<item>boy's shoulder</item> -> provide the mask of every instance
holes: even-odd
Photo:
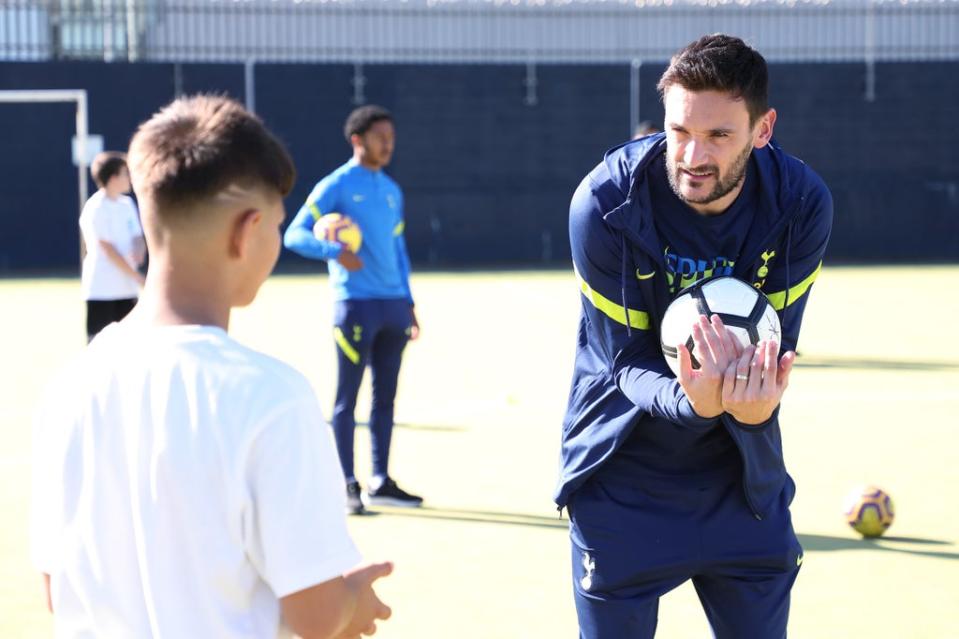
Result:
[[[274,400],[293,399],[312,392],[312,387],[304,375],[292,366],[276,358],[244,345],[218,327],[204,326],[135,327],[120,323],[109,326],[94,339],[76,364],[81,370],[100,371],[111,375],[121,373],[125,369],[134,375],[163,375],[172,370],[193,379],[203,379],[209,390],[252,399],[270,397]]]
[[[135,212],[137,209],[136,204],[133,198],[129,195],[124,194],[119,196],[118,202]]]
[[[354,162],[348,161],[338,167],[322,178],[321,183],[332,185],[337,185],[355,178],[360,172]]]
[[[237,357],[246,362],[248,367],[247,374],[259,382],[267,382],[271,385],[278,385],[294,394],[312,393],[312,387],[304,374],[290,364],[270,355],[263,353],[243,344],[224,333],[229,346],[224,348],[223,352]],[[263,388],[262,384],[258,387]]]
[[[402,189],[397,181],[390,175],[384,171],[383,175],[387,184],[393,189],[397,192],[401,194],[402,193]]]
[[[351,166],[348,162],[322,177],[314,186],[309,197],[312,199],[319,197],[341,187],[342,185],[350,180]]]
[[[102,190],[98,190],[90,196],[84,204],[81,213],[81,217],[90,215],[101,207],[103,203],[105,195]]]
[[[110,325],[98,334],[91,343],[64,365],[45,387],[36,416],[37,427],[49,437],[62,439],[72,430],[105,414],[144,415],[143,419],[153,419],[150,406],[163,406],[159,414],[181,414],[204,424],[223,424],[232,433],[234,442],[254,434],[278,414],[291,409],[321,416],[315,392],[308,379],[291,365],[241,344],[221,329],[208,326],[132,327],[119,323]]]

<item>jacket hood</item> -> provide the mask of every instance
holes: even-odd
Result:
[[[604,214],[604,220],[613,228],[620,230],[627,237],[648,249],[656,250],[651,241],[652,220],[648,186],[646,182],[647,169],[653,161],[661,159],[666,151],[666,133],[661,133],[625,143],[606,151],[602,165],[608,174],[611,183],[619,190],[623,197],[622,203]],[[802,171],[793,170],[792,164],[800,161],[785,154],[775,141],[770,141],[765,147],[754,150],[751,156],[757,163],[761,197],[764,205],[760,209],[765,218],[762,222],[768,228],[779,228],[781,224],[786,224],[797,209],[795,205],[801,197]]]

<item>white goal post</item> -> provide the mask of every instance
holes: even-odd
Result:
[[[76,102],[76,133],[77,141],[78,191],[79,200],[78,215],[87,199],[87,171],[88,167],[87,152],[88,126],[88,104],[87,91],[83,89],[74,89],[52,90],[0,90],[0,103],[33,103]]]

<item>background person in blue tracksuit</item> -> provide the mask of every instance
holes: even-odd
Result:
[[[561,473],[555,501],[569,509],[575,599],[581,637],[619,639],[654,636],[660,596],[689,579],[693,582],[716,638],[760,639],[785,637],[790,593],[803,556],[787,510],[796,489],[784,466],[778,411],[791,372],[803,312],[830,236],[832,198],[817,174],[771,142],[777,112],[767,104],[767,68],[762,56],[735,37],[713,34],[690,44],[673,57],[659,84],[665,108],[665,132],[613,148],[577,188],[570,206],[570,239],[582,300],[574,373],[563,427]],[[783,354],[773,342],[742,350],[716,318],[702,318],[692,330],[702,367],[693,371],[688,351],[682,346],[680,379],[673,377],[661,353],[658,327],[667,304],[683,286],[712,275],[734,275],[767,293],[783,323]]]
[[[410,264],[404,241],[403,195],[398,185],[382,171],[393,155],[395,133],[392,115],[384,108],[369,104],[353,111],[346,120],[344,133],[353,150],[352,159],[318,182],[283,236],[285,246],[303,256],[328,261],[335,302],[333,335],[337,346],[338,380],[332,422],[338,453],[347,484],[347,509],[353,514],[363,514],[365,503],[411,507],[420,506],[422,499],[399,488],[387,471],[394,419],[394,403],[403,351],[408,340],[417,338],[419,329],[409,284]],[[372,369],[373,394],[370,421],[373,473],[365,496],[354,472],[355,403],[366,365]],[[317,239],[313,233],[314,224],[324,215],[336,212],[350,216],[361,229],[363,240],[357,255],[339,244]]]

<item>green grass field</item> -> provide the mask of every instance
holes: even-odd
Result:
[[[417,274],[413,281],[423,333],[408,349],[401,380],[391,471],[405,486],[426,496],[426,507],[416,512],[387,512],[350,521],[354,536],[368,559],[394,559],[397,571],[380,588],[395,615],[377,634],[385,639],[484,639],[576,637],[569,576],[566,522],[558,517],[550,498],[555,476],[560,427],[571,369],[579,300],[572,273]],[[792,515],[807,555],[792,598],[791,638],[941,639],[959,636],[959,517],[959,405],[959,343],[953,329],[959,308],[955,291],[959,267],[889,268],[833,268],[825,269],[813,291],[800,344],[801,355],[781,412],[788,465],[799,486]],[[30,421],[41,387],[55,369],[83,345],[83,308],[76,280],[0,280],[2,356],[0,418],[0,638],[51,636],[52,624],[41,604],[39,582],[27,559]],[[235,313],[231,332],[244,342],[293,363],[310,377],[326,408],[330,406],[335,375],[329,296],[324,277],[271,277],[253,306]],[[865,481],[883,486],[896,500],[897,520],[885,539],[862,541],[842,520],[841,505],[848,490]],[[693,591],[687,584],[662,600],[659,638],[699,638],[711,636]],[[358,429],[358,472],[369,469],[366,430]],[[368,391],[364,387],[357,416],[362,420],[368,409]]]

